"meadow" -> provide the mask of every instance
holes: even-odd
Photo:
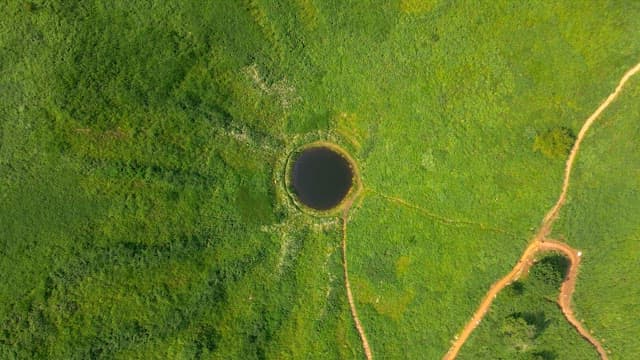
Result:
[[[574,132],[616,84],[621,74],[640,59],[640,43],[631,39],[640,29],[640,4],[622,1],[550,2],[387,1],[273,0],[163,2],[157,1],[8,1],[4,7],[0,32],[0,358],[210,358],[214,359],[359,358],[364,357],[346,300],[340,253],[341,226],[338,217],[317,217],[298,209],[285,192],[284,165],[290,152],[309,141],[332,141],[346,149],[358,164],[363,190],[350,215],[348,227],[350,275],[356,303],[375,357],[440,359],[491,283],[509,271],[560,191],[564,159],[534,150],[537,136],[559,128]],[[586,140],[567,208],[556,231],[586,253],[574,304],[587,327],[602,335],[614,358],[628,358],[639,351],[633,250],[637,240],[638,187],[637,146],[638,86],[633,85]],[[570,333],[547,304],[535,305],[535,294],[517,311],[526,312],[543,305],[556,322],[558,336]],[[481,330],[470,347],[476,349],[507,341]],[[516,298],[507,294],[495,307],[498,320]],[[585,345],[577,341],[566,357],[580,359]]]

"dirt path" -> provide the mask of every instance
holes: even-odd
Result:
[[[363,327],[359,319],[356,308],[354,299],[350,285],[348,273],[347,248],[347,226],[349,210],[351,209],[355,196],[353,196],[344,206],[342,214],[342,230],[343,234],[342,239],[342,258],[344,278],[348,301],[353,319],[362,343],[363,349],[367,360],[372,360],[373,356]]]
[[[451,347],[443,359],[448,360],[455,359],[459,351],[470,335],[480,322],[488,310],[493,300],[501,290],[519,278],[521,274],[530,268],[537,254],[541,252],[552,251],[559,251],[570,259],[571,266],[561,287],[558,304],[570,324],[587,340],[594,346],[603,360],[607,359],[606,353],[599,342],[581,325],[575,317],[571,308],[571,299],[575,286],[580,260],[580,253],[563,243],[547,239],[553,224],[565,202],[570,182],[571,174],[578,151],[586,134],[594,122],[602,113],[619,95],[627,81],[634,75],[640,71],[640,62],[624,74],[615,90],[607,98],[584,123],[572,148],[566,163],[561,194],[555,204],[546,215],[537,233],[511,272],[497,282],[493,284],[471,319],[456,338]]]
[[[566,244],[553,240],[548,240],[540,243],[539,252],[550,251],[556,251],[561,253],[569,259],[570,263],[570,267],[564,280],[561,286],[560,293],[558,299],[558,304],[567,321],[579,332],[579,334],[593,345],[602,359],[607,359],[607,355],[605,350],[602,346],[582,325],[576,318],[571,307],[571,302],[572,296],[575,290],[577,275],[581,259],[581,252],[577,251]]]
[[[594,346],[602,359],[607,359],[606,352],[599,342],[585,329],[575,317],[571,305],[571,299],[575,288],[577,276],[581,258],[581,253],[568,245],[554,240],[549,240],[545,238],[537,238],[525,251],[521,258],[511,272],[497,282],[493,284],[470,321],[466,326],[443,359],[455,359],[460,349],[473,331],[478,325],[488,310],[496,295],[505,287],[509,285],[516,280],[524,273],[528,272],[530,268],[534,263],[536,255],[545,252],[559,252],[570,260],[570,267],[561,286],[560,293],[557,301],[562,312],[567,320],[579,333],[584,338]]]
[[[586,134],[594,122],[611,103],[615,100],[622,90],[624,86],[631,77],[640,71],[640,62],[624,74],[616,88],[585,122],[582,127],[572,148],[566,163],[562,191],[554,207],[548,212],[543,221],[543,226],[548,225],[549,229],[557,217],[559,212],[565,201],[569,186],[571,173],[573,168],[573,165],[581,144]]]

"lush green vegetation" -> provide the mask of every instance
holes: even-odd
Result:
[[[357,358],[363,355],[347,306],[340,262],[340,225],[336,218],[319,218],[300,212],[284,193],[283,165],[289,151],[313,140],[333,140],[350,152],[360,167],[365,192],[349,224],[349,259],[355,297],[375,354],[391,358],[439,358],[491,283],[509,270],[558,192],[564,162],[532,151],[536,135],[560,126],[574,131],[640,55],[640,44],[628,38],[640,30],[639,4],[601,1],[568,3],[495,1],[485,3],[422,1],[373,2],[365,1],[274,0],[162,2],[158,1],[10,1],[5,3],[0,28],[0,317],[0,358]],[[632,200],[638,184],[619,177],[634,145],[633,100],[619,101],[618,117],[629,119],[622,132],[603,136],[597,151],[619,145],[618,170],[608,175],[598,153],[586,155],[578,170],[583,179],[598,169],[621,187],[603,185],[600,197],[587,204],[572,203],[566,235],[587,251],[582,282],[603,290],[619,268],[608,266],[603,259],[615,259],[618,253],[601,252],[601,260],[589,257],[600,249],[596,239],[577,234],[624,235],[629,247],[638,234],[630,211],[622,224],[614,217],[614,205],[637,211]],[[596,300],[579,286],[576,302],[589,327],[609,334],[612,350],[631,355],[639,346],[633,336],[617,330],[638,325],[628,313],[637,296],[633,274],[628,271],[626,296],[599,299],[614,308],[595,308]],[[618,247],[632,268],[631,251]],[[609,226],[596,229],[601,219],[613,219]],[[595,220],[583,229],[586,214]],[[405,198],[409,206],[389,197]]]
[[[589,359],[598,359],[596,351],[568,324],[556,303],[560,286],[569,264],[561,255],[548,255],[535,264],[527,277],[515,282],[499,294],[487,315],[463,348],[459,356],[460,359],[525,359],[530,360]]]
[[[575,135],[567,128],[561,127],[557,128],[551,129],[536,136],[533,147],[535,151],[539,151],[546,156],[550,158],[566,158],[568,155],[575,141]]]
[[[611,359],[634,358],[640,351],[640,344],[631,334],[640,332],[640,317],[634,309],[640,296],[640,275],[637,271],[638,259],[636,255],[640,249],[640,161],[640,146],[637,139],[640,134],[640,104],[637,100],[640,96],[640,79],[631,79],[628,87],[603,115],[586,139],[576,165],[574,179],[570,189],[568,202],[556,228],[556,236],[565,238],[572,246],[583,251],[585,255],[574,299],[577,314],[599,339],[603,339],[603,346],[611,352]]]

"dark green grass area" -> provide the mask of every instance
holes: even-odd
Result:
[[[640,352],[640,345],[630,334],[640,332],[640,316],[637,310],[640,294],[640,276],[637,271],[640,246],[640,144],[638,140],[640,133],[640,107],[637,100],[640,95],[640,80],[634,77],[628,84],[626,89],[597,122],[584,142],[583,149],[576,163],[574,179],[569,192],[568,202],[555,229],[556,236],[564,237],[572,246],[583,251],[584,259],[574,299],[577,314],[603,343],[604,347],[611,352],[611,359],[623,359],[633,357]]]
[[[365,197],[349,225],[351,273],[357,302],[375,354],[380,357],[439,358],[492,282],[510,269],[559,191],[564,161],[534,151],[535,137],[558,127],[574,133],[640,54],[640,44],[630,38],[640,30],[640,6],[631,2],[471,2],[267,0],[166,2],[156,1],[11,1],[3,6],[0,24],[0,321],[0,358],[361,358],[363,354],[347,305],[341,268],[339,220],[302,214],[285,196],[282,176],[287,153],[309,141],[331,140],[350,152],[361,171]],[[589,316],[589,328],[612,327],[618,317],[633,330],[632,317],[623,317],[635,305],[633,275],[629,275],[627,295],[616,297],[612,313],[588,311],[578,289],[577,309]],[[566,230],[585,251],[584,284],[604,274],[620,274],[604,263],[595,265],[596,239],[580,240],[576,230]],[[497,233],[472,225],[452,225],[383,198],[397,196],[435,215],[505,230]],[[627,144],[637,132],[631,123],[602,142],[598,151],[620,145],[614,136],[629,136],[620,154],[636,149]],[[618,343],[611,347],[627,355],[638,349],[636,340],[615,329]],[[636,183],[623,183],[624,192],[603,191],[596,205],[606,199],[633,199]],[[635,238],[631,212],[614,235]],[[576,176],[603,169],[596,160],[585,161]],[[629,161],[623,154],[610,176],[616,179]],[[614,223],[601,229],[585,229],[585,235],[618,226]],[[620,118],[635,113],[619,108]],[[611,205],[596,210],[607,214]]]
[[[547,255],[532,267],[528,276],[515,282],[506,288],[499,294],[482,322],[471,336],[460,352],[459,359],[520,359],[525,360],[598,359],[598,353],[566,320],[556,302],[560,286],[568,267],[568,261],[560,255]]]

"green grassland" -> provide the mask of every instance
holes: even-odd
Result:
[[[517,254],[520,241],[512,234],[483,230],[473,225],[454,225],[442,223],[406,207],[392,204],[378,196],[372,195],[365,200],[349,226],[351,283],[374,353],[391,354],[395,357],[422,358],[438,358],[445,354],[448,342],[469,317],[486,288],[476,284],[479,278],[488,283],[509,271],[511,256]],[[408,226],[412,228],[413,232],[402,231]]]
[[[638,259],[637,254],[640,249],[640,225],[638,221],[640,214],[640,146],[637,139],[640,134],[640,107],[637,100],[640,95],[640,82],[633,78],[618,99],[603,115],[584,142],[584,149],[577,161],[574,179],[566,207],[555,230],[556,237],[564,237],[567,242],[585,253],[574,301],[577,314],[594,334],[605,341],[603,345],[612,353],[611,358],[620,359],[631,358],[640,352],[640,344],[629,335],[640,331],[640,319],[636,310],[638,306],[640,277],[637,273]]]
[[[568,323],[556,303],[559,288],[567,268],[567,262],[561,255],[548,255],[535,264],[526,277],[512,284],[499,294],[488,314],[463,348],[459,356],[460,360],[469,359],[526,359],[547,360],[570,359],[598,359],[597,352]]]
[[[9,1],[4,4],[0,32],[0,358],[319,358],[363,358],[361,346],[346,302],[340,252],[341,226],[337,218],[312,216],[297,209],[286,195],[282,176],[288,152],[315,139],[333,141],[349,151],[358,164],[364,188],[348,223],[350,273],[355,299],[374,354],[386,358],[440,358],[493,281],[509,271],[559,191],[564,161],[533,150],[536,136],[560,127],[576,132],[598,103],[611,91],[624,71],[640,59],[640,43],[632,39],[640,30],[640,4],[625,1],[533,2],[358,1],[276,0],[162,2],[157,1]],[[586,141],[560,232],[586,253],[575,301],[578,312],[619,359],[638,352],[633,250],[638,238],[637,141],[638,85],[622,97]],[[480,349],[489,338],[481,331],[470,347]],[[578,341],[566,354],[580,358],[584,345]],[[610,252],[600,249],[614,237],[617,245]],[[558,335],[569,332],[558,323]],[[610,289],[616,296],[599,296]]]

